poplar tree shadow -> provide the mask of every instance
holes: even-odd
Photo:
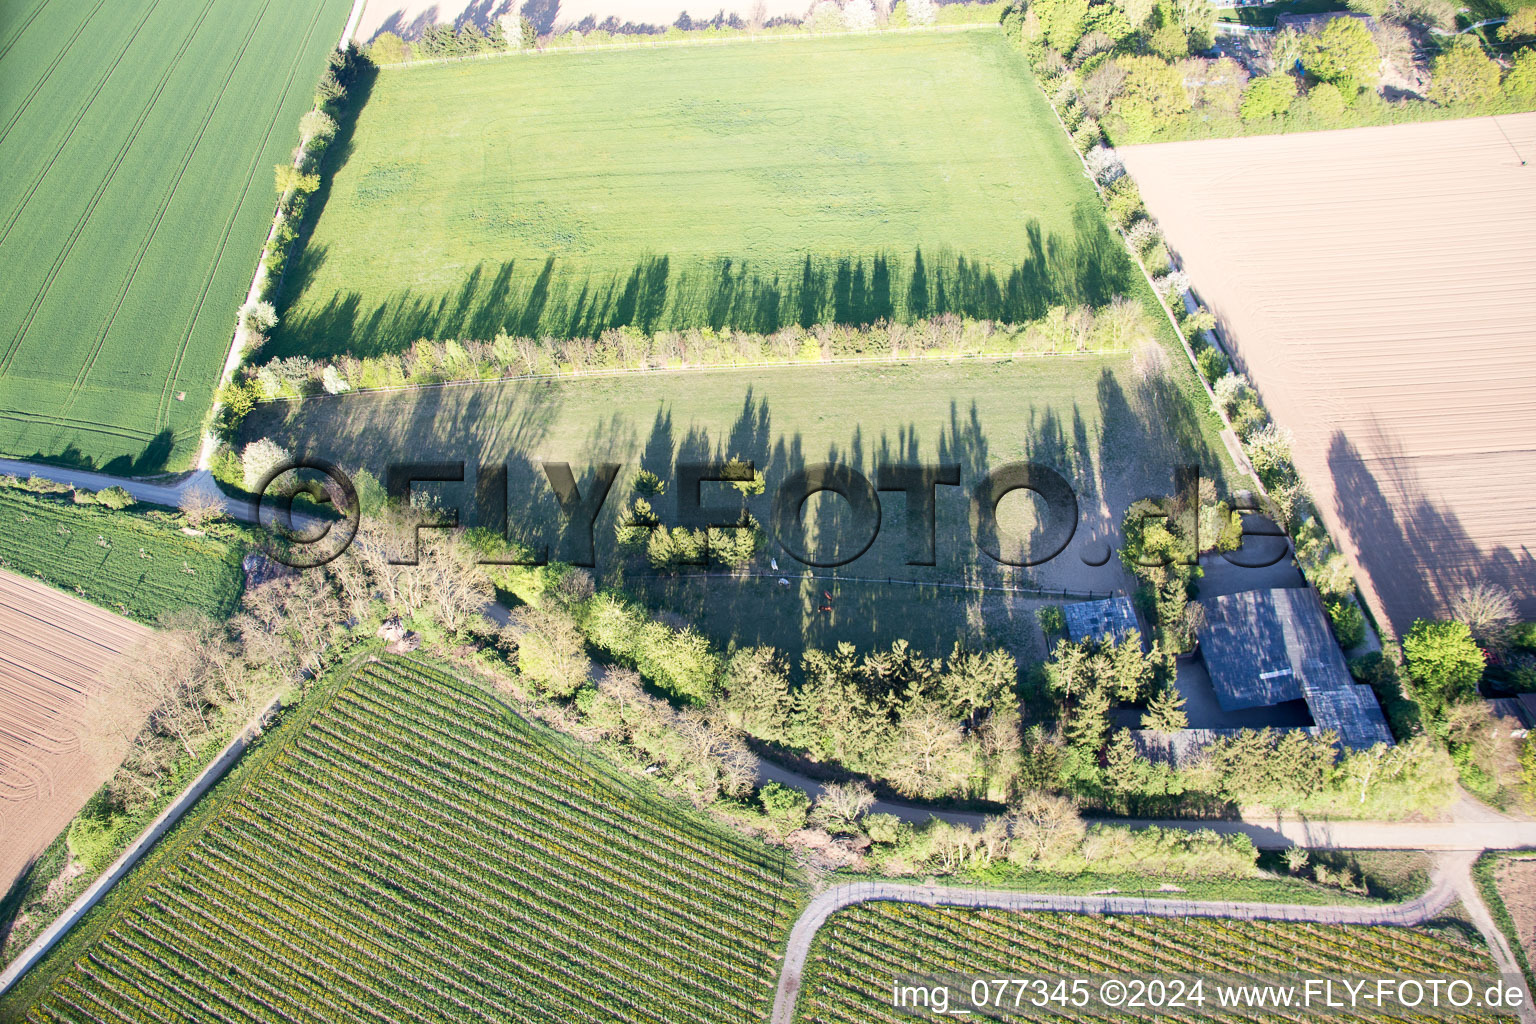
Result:
[[[796,274],[730,257],[707,259],[664,253],[645,256],[623,271],[603,272],[551,256],[477,265],[449,292],[431,295],[405,288],[377,301],[358,291],[337,292],[317,303],[308,293],[329,252],[323,247],[308,247],[296,259],[283,288],[291,303],[270,345],[271,355],[366,356],[403,351],[418,339],[491,340],[496,334],[553,339],[593,338],[612,328],[631,327],[647,332],[701,328],[771,333],[787,326],[809,327],[818,324],[867,325],[882,321],[907,321],[948,314],[1007,323],[1039,319],[1052,305],[1102,305],[1133,290],[1140,277],[1096,210],[1078,207],[1069,233],[1046,235],[1037,220],[1026,225],[1021,260],[1010,266],[995,266],[950,251],[855,255],[803,254]],[[342,129],[334,159],[343,163],[350,148],[350,128]],[[323,186],[311,208],[322,208],[329,194]]]
[[[1429,495],[1415,463],[1377,428],[1373,437],[1363,440],[1368,450],[1385,453],[1370,458],[1340,431],[1331,435],[1327,456],[1336,496],[1331,514],[1344,530],[1342,540],[1383,604],[1393,630],[1401,637],[1418,617],[1436,618],[1448,616],[1452,600],[1462,588],[1479,582],[1502,587],[1510,593],[1522,618],[1536,617],[1536,558],[1528,549],[1496,544],[1490,550],[1476,542],[1455,512]]]

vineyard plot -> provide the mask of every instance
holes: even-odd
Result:
[[[272,167],[288,160],[327,53],[339,36],[350,6],[347,0],[38,0],[0,11],[0,267],[0,453],[52,457],[118,472],[148,472],[189,465],[273,211]]]
[[[362,665],[294,735],[209,817],[205,829],[139,885],[94,942],[58,978],[29,1016],[33,1021],[143,1020],[440,1021],[744,1022],[764,1019],[771,1000],[776,955],[798,904],[795,879],[778,854],[737,837],[586,758],[574,747],[415,661],[395,659]]]
[[[868,903],[837,912],[818,933],[805,971],[795,1019],[803,1024],[899,1024],[912,1019],[913,1010],[893,1008],[892,980],[904,976],[946,972],[996,978],[1066,975],[1295,975],[1299,973],[1369,975],[1400,973],[1436,976],[1485,974],[1494,970],[1486,952],[1420,929],[1191,918],[1115,917],[930,907],[890,903]],[[1258,1017],[1206,1008],[1207,1013],[1184,1010],[1162,1014],[1157,1020],[1286,1020],[1324,1022],[1383,1019],[1378,1016],[1321,1013],[1318,1009],[1266,1012]],[[1046,1019],[1058,1021],[1111,1019],[1054,1008]]]

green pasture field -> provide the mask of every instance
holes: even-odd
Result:
[[[703,814],[674,803],[558,734],[517,717],[494,700],[417,661],[385,656],[332,677],[235,768],[62,943],[0,1001],[0,1021],[117,1018],[169,1021],[561,1020],[645,1024],[724,1024],[768,1019],[778,957],[802,899],[804,878],[785,853],[728,831]]]
[[[1007,321],[1033,320],[1052,304],[1102,304],[1118,293],[1141,295],[1145,285],[1105,222],[1093,190],[1021,55],[998,31],[984,28],[950,33],[899,33],[490,60],[384,70],[354,91],[362,106],[328,155],[318,218],[284,286],[284,321],[266,351],[273,355],[364,355],[403,350],[418,338],[591,337],[620,324],[649,330],[712,326],[770,332],[786,325],[912,318],[948,312]]]
[[[197,452],[200,432],[273,211],[272,166],[290,158],[300,117],[349,12],[348,0],[16,0],[0,8],[0,290],[0,451],[130,474],[186,467]]]
[[[804,645],[869,644],[905,637],[919,647],[943,653],[977,627],[1016,650],[1034,633],[1032,609],[997,593],[984,599],[935,584],[1000,583],[1107,592],[1130,584],[1117,560],[1096,569],[1083,564],[1082,553],[1111,541],[1127,506],[1138,497],[1171,491],[1174,465],[1196,463],[1225,486],[1238,486],[1211,414],[1198,413],[1203,393],[1175,352],[1170,375],[1154,385],[1141,381],[1127,356],[1038,357],[1002,361],[664,372],[546,382],[507,382],[331,397],[259,406],[245,421],[245,440],[267,435],[295,451],[381,474],[390,462],[465,460],[466,483],[419,485],[475,522],[474,466],[508,464],[508,519],[523,540],[552,539],[556,503],[537,462],[568,461],[582,488],[591,486],[591,466],[608,461],[623,465],[594,531],[600,575],[618,565],[614,528],[637,469],[648,469],[671,481],[674,462],[749,457],[765,475],[768,493],[748,502],[759,521],[767,525],[773,492],[793,470],[818,461],[851,464],[872,480],[881,461],[959,463],[962,486],[937,488],[936,566],[907,566],[904,496],[884,492],[878,537],[859,559],[816,574],[875,579],[874,583],[800,578],[803,568],[770,542],[750,579],[627,576],[653,607],[677,610],[719,642],[770,643],[796,655]],[[1055,466],[1078,493],[1079,525],[1067,552],[1041,566],[1004,571],[972,544],[969,491],[990,469],[1025,460]],[[811,551],[821,562],[846,557],[857,535],[841,499],[824,494],[810,500]],[[1038,524],[1033,497],[1021,491],[1002,499],[998,529],[1005,552],[1018,555]],[[705,484],[704,503],[729,506],[739,500],[726,484]],[[674,489],[653,503],[664,522],[676,522]],[[776,558],[790,586],[780,585],[768,557]],[[930,585],[886,584],[887,577]]]
[[[0,531],[0,567],[29,576],[140,621],[153,625],[162,613],[190,607],[219,620],[233,614],[243,590],[242,546],[213,538],[187,536],[173,522],[157,520],[139,506],[118,510],[74,504],[68,496],[42,496],[0,487],[0,512],[5,526]]]
[[[840,910],[823,925],[813,944],[794,1018],[808,1024],[898,1024],[921,1012],[893,1007],[892,979],[904,976],[953,973],[988,979],[1051,975],[1097,978],[1087,984],[1091,994],[1105,975],[1368,975],[1391,974],[1460,975],[1493,973],[1487,950],[1471,947],[1446,930],[1205,919],[1027,913],[871,903]],[[1278,1018],[1287,1015],[1221,1010],[1217,992],[1208,986],[1204,1004],[1187,1001],[1171,1018],[1186,1021]],[[1075,1020],[1124,1019],[1100,1004],[1098,1014],[1078,1013],[1047,1003],[1044,1013],[1012,1009],[1016,988],[1009,987],[1005,1012],[1020,1019],[1054,1016]],[[1362,1013],[1332,1013],[1315,1006],[1303,1018],[1325,1022],[1362,1020]],[[1454,1017],[1458,1020],[1514,1020],[1513,1016],[1474,1011]],[[951,995],[951,1011],[969,1008]],[[1033,988],[1023,996],[1026,1010]],[[959,995],[969,998],[968,982]]]

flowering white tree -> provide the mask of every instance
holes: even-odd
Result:
[[[843,17],[848,29],[855,31],[866,31],[871,30],[875,27],[876,17],[874,6],[871,0],[848,0],[843,9]]]
[[[1248,456],[1261,477],[1284,474],[1290,466],[1292,459],[1292,435],[1289,429],[1271,423],[1265,425],[1251,434],[1247,441]]]
[[[1125,168],[1113,149],[1100,145],[1089,150],[1085,157],[1085,161],[1090,172],[1100,185],[1106,186],[1117,180],[1125,174]]]
[[[814,31],[822,32],[842,30],[845,26],[843,11],[834,0],[820,0],[812,9],[808,19],[809,27]]]
[[[248,330],[256,332],[268,332],[277,324],[278,319],[274,306],[268,301],[257,301],[246,305],[241,311],[242,322]]]
[[[907,12],[908,22],[913,25],[931,25],[937,20],[937,5],[931,0],[907,0]]]
[[[1253,393],[1245,376],[1237,373],[1229,372],[1215,382],[1213,389],[1218,402],[1230,416],[1239,405]]]
[[[322,376],[322,385],[326,393],[333,395],[342,394],[351,390],[351,386],[341,374],[335,366],[327,365],[324,370]]]
[[[291,461],[291,456],[284,448],[268,438],[261,438],[247,444],[242,451],[241,458],[244,483],[247,490],[254,491],[273,470]]]

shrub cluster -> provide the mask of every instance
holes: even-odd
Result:
[[[1529,110],[1536,105],[1536,47],[1526,46],[1505,55],[1488,49],[1475,34],[1452,35],[1432,62],[1431,83],[1424,97],[1388,98],[1377,89],[1383,58],[1411,60],[1410,36],[1403,23],[1436,18],[1434,12],[1399,4],[1392,11],[1370,12],[1389,19],[1369,23],[1358,17],[1336,17],[1308,34],[1287,29],[1263,40],[1269,54],[1257,66],[1267,73],[1255,74],[1232,58],[1191,56],[1211,50],[1217,9],[1207,1],[1020,0],[1004,14],[1003,25],[1022,45],[1080,151],[1088,151],[1105,133],[1118,144],[1275,131],[1311,130]],[[1507,45],[1527,39],[1523,20],[1501,38]]]

